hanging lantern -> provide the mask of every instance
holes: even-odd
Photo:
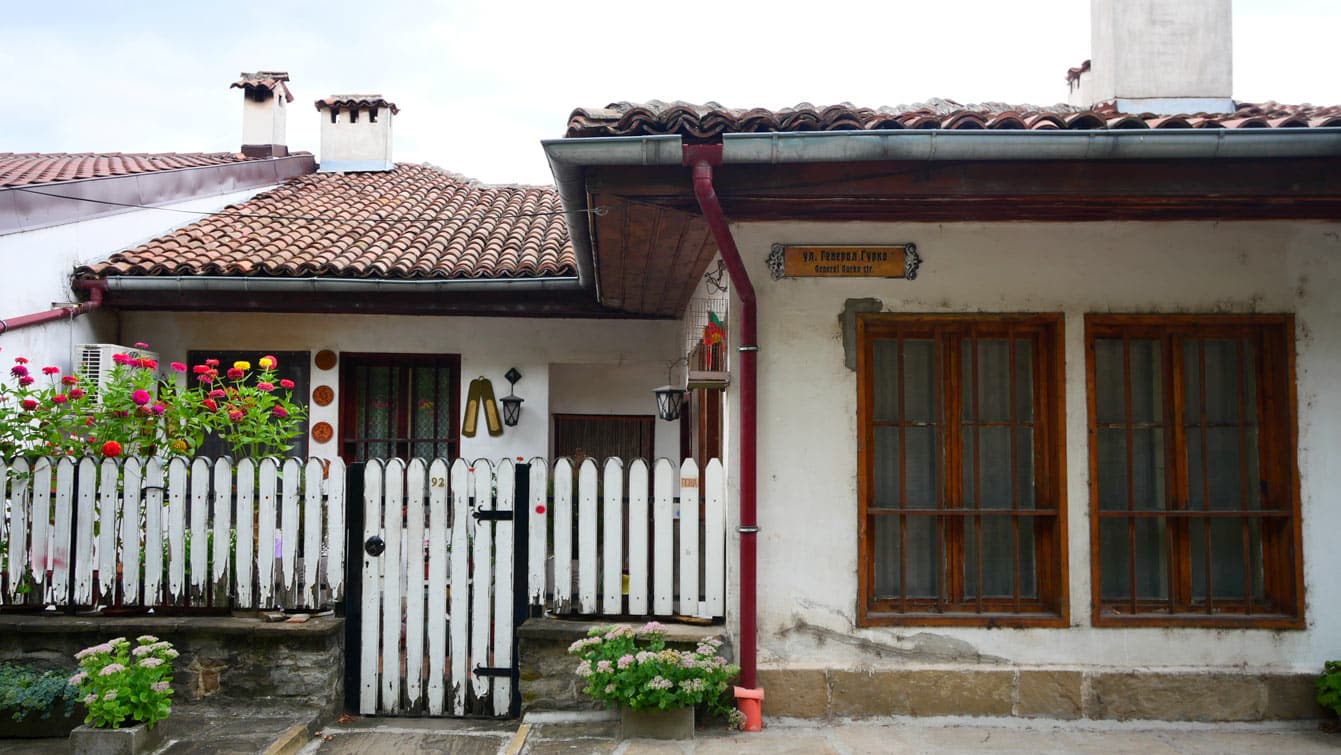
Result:
[[[654,390],[660,419],[673,422],[679,418],[682,405],[686,390],[683,388],[666,385]]]
[[[514,366],[503,376],[510,382],[510,391],[508,395],[499,399],[503,406],[503,416],[504,424],[510,427],[518,424],[523,399],[515,395],[515,383],[523,376]]]

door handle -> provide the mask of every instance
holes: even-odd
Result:
[[[369,555],[375,557],[379,556],[385,551],[385,543],[381,537],[374,535],[366,540],[364,547],[365,552]]]

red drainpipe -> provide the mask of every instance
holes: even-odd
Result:
[[[90,299],[86,302],[65,307],[55,308],[42,312],[10,318],[0,319],[0,336],[13,330],[55,321],[70,319],[101,307],[106,286],[105,282],[99,281],[75,282],[75,287],[88,290]]]
[[[739,323],[740,333],[739,395],[740,401],[740,613],[739,619],[741,686],[749,690],[757,689],[757,510],[756,487],[757,452],[757,337],[755,292],[717,197],[713,184],[713,168],[722,164],[722,144],[683,145],[683,164],[692,168],[694,193],[729,273],[732,285],[741,302]]]

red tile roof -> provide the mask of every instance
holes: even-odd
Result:
[[[680,102],[614,103],[604,108],[578,108],[571,113],[566,134],[569,138],[676,134],[691,139],[712,139],[726,133],[740,133],[895,129],[985,129],[1030,130],[1054,129],[1087,130],[1163,128],[1269,128],[1341,126],[1341,106],[1282,105],[1272,102],[1259,104],[1239,103],[1236,113],[1169,116],[1118,113],[1108,109],[1089,110],[1065,105],[1046,107],[992,103],[965,105],[951,100],[937,99],[924,103],[874,109],[856,107],[846,103],[822,108],[805,103],[777,111],[761,109],[731,109],[712,102],[702,105]]]
[[[482,278],[527,278],[576,275],[576,264],[557,192],[549,187],[485,185],[428,165],[401,164],[387,172],[309,174],[291,180],[276,188],[137,247],[113,255],[106,261],[78,268],[75,274],[83,278],[123,275],[194,275],[416,279]]]
[[[16,153],[0,152],[0,187],[21,186],[71,180],[125,175],[165,170],[235,163],[253,159],[237,153],[220,152],[216,153]]]
[[[286,103],[295,100],[286,83],[290,78],[287,72],[271,71],[258,71],[256,72],[241,72],[239,80],[230,85],[230,88],[243,88],[248,95],[253,95],[259,90],[265,90],[270,92],[283,91]],[[268,95],[259,99],[268,99]]]
[[[388,107],[394,115],[400,113],[397,105],[384,98],[382,94],[341,94],[330,96],[316,101],[315,106],[319,111],[325,109],[356,109]]]

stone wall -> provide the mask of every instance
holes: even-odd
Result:
[[[597,622],[566,620],[545,617],[528,619],[518,630],[518,646],[522,703],[523,711],[560,710],[601,710],[604,705],[583,695],[575,671],[579,661],[568,653],[568,647],[576,640],[587,637],[593,627],[625,623],[636,628],[642,626],[642,622]],[[702,626],[667,624],[667,644],[676,648],[691,649],[701,640],[716,636],[725,643],[729,642],[722,626]],[[720,654],[728,658],[732,657],[730,646],[725,644]]]
[[[1313,675],[1280,673],[1175,672],[1171,671],[1116,672],[1087,670],[1008,669],[979,670],[914,668],[897,670],[759,669],[759,682],[766,691],[764,715],[815,718],[903,715],[922,716],[956,715],[1066,719],[1213,721],[1246,721],[1323,718],[1326,713],[1313,701]]]
[[[225,617],[151,617],[118,618],[17,614],[0,616],[0,660],[20,661],[38,666],[72,668],[76,651],[120,635],[131,639],[147,633],[171,642],[181,655],[174,663],[174,699],[179,702],[194,702],[208,698],[222,702],[276,703],[317,707],[334,715],[342,704],[344,665],[344,619],[332,617],[315,618],[302,623],[268,623],[258,619]]]

